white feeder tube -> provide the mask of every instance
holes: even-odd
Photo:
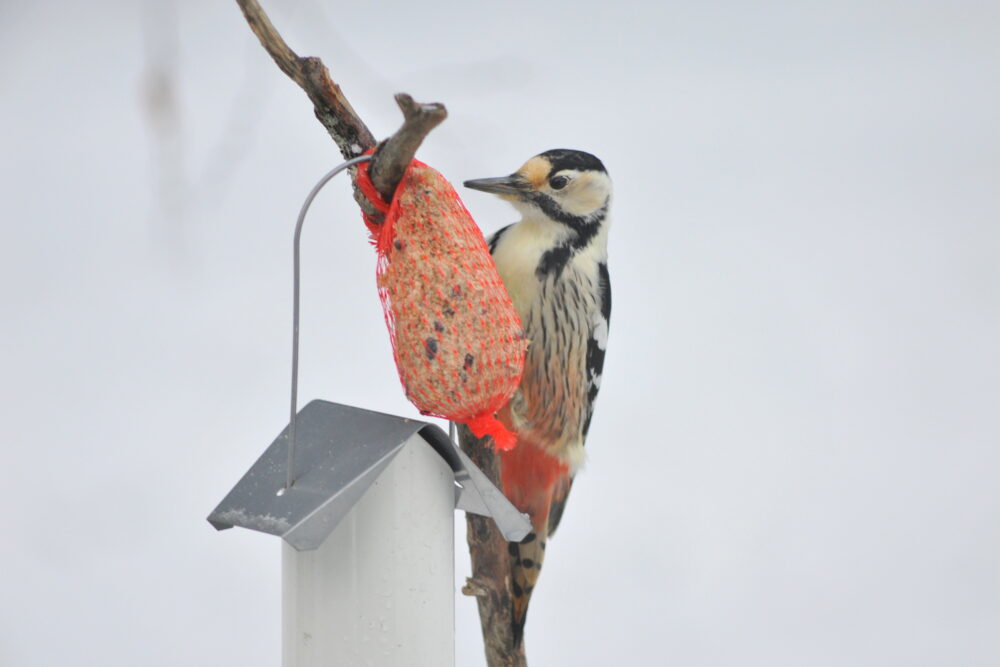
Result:
[[[451,468],[420,436],[415,434],[318,549],[299,552],[283,541],[283,667],[365,666],[370,667],[412,667],[419,665],[454,667],[454,480]]]

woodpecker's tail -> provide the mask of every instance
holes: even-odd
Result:
[[[522,441],[515,449],[501,453],[503,491],[516,507],[530,516],[534,530],[519,543],[510,543],[508,547],[511,564],[512,612],[514,646],[521,645],[529,601],[538,579],[544,558],[547,539],[553,533],[561,518],[572,480],[565,464],[528,442]]]
[[[535,530],[523,539],[521,543],[509,543],[509,552],[511,557],[513,605],[512,621],[515,646],[522,644],[527,611],[530,598],[539,576],[544,557],[547,536],[546,531]]]

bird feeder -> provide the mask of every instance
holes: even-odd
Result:
[[[288,667],[316,667],[336,664],[399,667],[417,665],[454,666],[454,509],[491,517],[507,540],[519,541],[531,531],[530,523],[437,425],[316,399],[297,411],[299,284],[299,241],[306,210],[320,188],[338,172],[369,157],[352,159],[326,175],[307,197],[296,225],[291,406],[289,423],[207,518],[218,531],[237,526],[280,537],[283,541],[282,562],[283,666]]]
[[[286,489],[286,452],[290,430],[289,424],[207,518],[219,530],[237,526],[281,537],[285,543],[282,558],[283,665],[301,667],[335,664],[399,665],[428,664],[443,666],[454,665],[454,509],[492,517],[507,540],[520,541],[531,529],[528,521],[439,427],[428,423],[315,399],[298,412],[294,484]]]

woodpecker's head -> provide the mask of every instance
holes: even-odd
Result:
[[[509,176],[464,181],[465,187],[496,194],[510,202],[527,218],[543,216],[576,229],[605,218],[613,187],[604,166],[598,158],[586,152],[566,149],[553,149],[535,156]]]

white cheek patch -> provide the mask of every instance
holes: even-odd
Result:
[[[579,216],[585,216],[590,215],[607,204],[610,193],[610,181],[605,174],[593,172],[580,173],[574,170],[564,170],[559,174],[576,174],[574,179],[564,190],[553,193],[559,198],[561,206],[566,212]]]

